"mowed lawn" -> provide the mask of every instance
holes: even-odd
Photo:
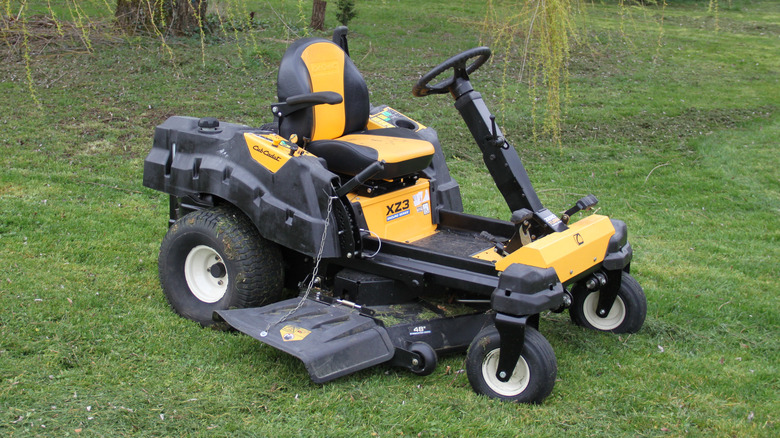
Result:
[[[634,250],[633,273],[648,295],[648,317],[642,330],[632,336],[597,333],[572,325],[567,314],[542,314],[541,331],[555,349],[559,378],[551,396],[540,406],[503,403],[473,394],[465,375],[465,354],[443,357],[433,375],[423,377],[381,365],[322,385],[313,384],[299,361],[240,334],[205,329],[174,314],[165,302],[157,277],[157,253],[167,226],[167,197],[141,185],[143,160],[151,145],[154,127],[172,115],[208,116],[255,126],[270,121],[278,63],[287,45],[303,34],[311,2],[211,1],[225,17],[256,13],[254,26],[217,26],[215,33],[182,38],[125,37],[110,28],[104,1],[79,2],[91,21],[73,20],[68,9],[39,0],[29,2],[26,45],[17,20],[18,2],[4,2],[0,78],[0,436],[32,436],[777,436],[780,413],[780,318],[777,311],[780,274],[780,6],[774,1],[687,1],[668,1],[668,6],[620,7],[616,1],[583,6],[578,39],[573,47],[560,144],[535,136],[527,82],[518,82],[523,51],[500,51],[471,78],[520,154],[543,202],[558,214],[588,193],[599,198],[598,212],[626,221]],[[451,55],[492,41],[483,24],[488,2],[501,17],[513,9],[509,2],[379,0],[357,3],[358,16],[350,23],[350,52],[369,85],[372,103],[390,105],[438,131],[468,213],[508,219],[509,213],[449,96],[411,97],[411,87],[422,74]],[[326,28],[336,27],[335,2],[329,2]],[[55,12],[58,22],[42,18]]]

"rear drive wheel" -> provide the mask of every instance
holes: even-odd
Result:
[[[275,244],[262,238],[252,223],[240,211],[227,207],[215,207],[193,212],[183,217],[171,226],[162,242],[158,262],[160,281],[167,300],[175,312],[206,327],[213,324],[212,316],[214,311],[235,308],[254,307],[281,300],[283,275],[281,252]]]
[[[467,355],[467,375],[470,383],[475,392],[493,398],[522,403],[540,403],[552,392],[557,374],[557,362],[552,348],[547,340],[537,331],[530,327],[525,327],[525,338],[521,355],[510,378],[507,382],[502,382],[496,377],[500,355],[500,337],[496,328],[491,326],[484,329],[477,335],[470,345]]]
[[[642,326],[646,316],[646,297],[639,283],[628,273],[622,272],[621,287],[610,311],[606,317],[602,317],[597,314],[597,309],[600,291],[590,291],[582,285],[576,285],[572,290],[573,300],[570,309],[570,318],[575,324],[594,330],[617,333],[636,333]]]

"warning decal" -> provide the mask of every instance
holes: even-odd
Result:
[[[428,202],[430,199],[429,191],[427,189],[423,191],[421,191],[413,195],[413,201],[415,206],[419,206],[425,202]]]
[[[311,331],[298,327],[291,325],[287,325],[280,330],[281,337],[284,342],[294,341],[298,341],[302,340],[311,333]]]
[[[428,189],[417,193],[413,195],[413,201],[417,212],[427,215],[430,214],[430,203],[429,205],[430,197]]]

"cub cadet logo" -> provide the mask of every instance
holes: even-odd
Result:
[[[584,240],[583,236],[579,233],[577,233],[573,236],[578,246],[580,246],[584,244]]]
[[[276,161],[282,160],[281,159],[281,157],[266,149],[262,148],[258,145],[254,145],[253,148],[256,151]]]

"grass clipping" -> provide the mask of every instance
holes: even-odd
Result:
[[[573,16],[581,10],[579,0],[522,0],[498,4],[488,0],[482,34],[490,41],[490,45],[496,49],[498,55],[503,55],[502,96],[501,101],[502,111],[504,106],[507,80],[516,79],[518,83],[523,83],[525,73],[532,105],[533,133],[535,140],[541,134],[549,137],[560,145],[563,109],[568,93],[568,67],[571,43],[578,38]],[[517,71],[511,64],[515,62],[516,57],[511,55],[520,53],[522,61],[516,78],[510,78],[510,71]]]

